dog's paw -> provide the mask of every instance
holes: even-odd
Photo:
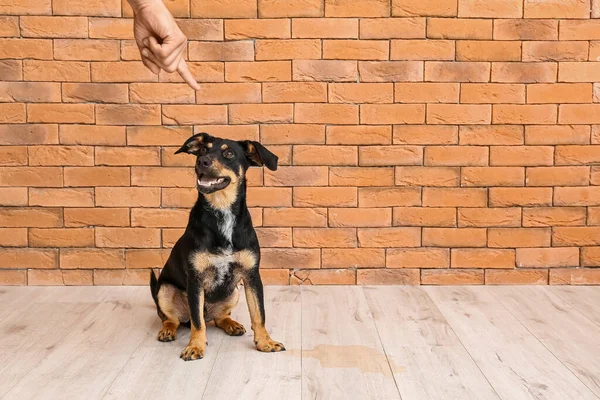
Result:
[[[158,336],[158,340],[162,342],[168,342],[172,341],[176,339],[176,330],[168,328],[163,328],[159,331]]]
[[[245,334],[246,330],[242,324],[238,322],[231,319],[230,319],[223,321],[219,322],[218,327],[220,327],[226,333],[231,336],[241,336]]]
[[[186,361],[201,359],[204,357],[204,353],[205,349],[195,346],[188,345],[183,351],[181,354],[180,358],[181,358]]]
[[[261,340],[256,343],[256,347],[258,351],[265,352],[275,352],[286,351],[285,346],[281,343],[268,338],[268,339]]]

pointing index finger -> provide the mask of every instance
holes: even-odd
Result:
[[[200,90],[200,86],[199,85],[190,71],[187,65],[183,59],[181,59],[178,66],[177,71],[179,74],[186,82],[191,87],[195,90]]]

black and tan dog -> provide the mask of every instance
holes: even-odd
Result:
[[[185,361],[203,358],[206,345],[206,322],[212,321],[229,335],[240,336],[246,332],[244,326],[230,318],[230,313],[239,300],[238,284],[243,281],[257,350],[265,352],[273,352],[286,350],[282,344],[271,339],[265,327],[265,316],[263,296],[263,287],[259,273],[260,252],[258,240],[246,204],[246,171],[251,166],[263,166],[276,171],[278,158],[256,141],[234,141],[212,137],[204,132],[190,137],[176,153],[187,153],[197,156],[195,167],[199,197],[191,211],[186,231],[175,245],[158,279],[151,273],[151,291],[164,327],[158,332],[158,341],[174,341],[179,325],[191,321],[191,334],[189,343],[180,355]]]

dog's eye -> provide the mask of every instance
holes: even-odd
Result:
[[[201,147],[199,150],[199,154],[201,155],[205,155],[207,152],[208,151],[206,147]]]
[[[228,159],[230,159],[234,158],[235,154],[231,149],[229,149],[223,152],[223,156]]]

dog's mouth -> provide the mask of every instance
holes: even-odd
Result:
[[[231,180],[229,177],[213,177],[206,174],[199,174],[197,180],[196,186],[199,191],[205,193],[211,193],[226,188],[230,184]]]

